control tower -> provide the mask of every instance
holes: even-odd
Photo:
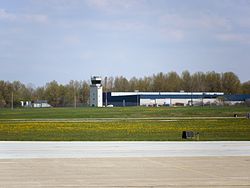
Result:
[[[102,80],[100,76],[93,76],[91,77],[90,94],[90,106],[97,107],[101,107],[103,106],[102,91],[102,86],[101,82]]]

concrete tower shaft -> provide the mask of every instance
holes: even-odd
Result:
[[[101,107],[103,106],[102,91],[102,83],[101,85],[102,78],[99,76],[93,76],[91,77],[90,94],[90,106],[97,107]]]

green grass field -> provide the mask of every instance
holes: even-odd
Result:
[[[16,109],[12,110],[6,109],[0,109],[0,140],[10,140],[17,141],[21,140],[30,141],[36,140],[37,141],[177,141],[181,140],[182,131],[187,130],[199,132],[199,140],[224,140],[250,140],[250,120],[243,117],[250,111],[250,107],[180,107],[176,108],[162,107],[157,108],[135,107],[125,108],[79,108],[75,109],[71,108],[30,109]],[[233,118],[233,114],[238,114],[238,118]],[[209,117],[202,119],[197,119],[196,117]],[[194,119],[185,119],[191,117],[195,117]],[[143,119],[132,119],[134,118],[145,118]],[[116,118],[114,119],[104,119],[106,118]],[[96,118],[104,118],[102,119],[94,119]],[[172,121],[167,121],[169,119]]]
[[[245,116],[247,112],[250,112],[250,107],[239,106],[241,107],[157,107],[125,107],[103,108],[92,108],[88,107],[82,108],[45,108],[23,108],[11,110],[12,109],[0,109],[0,119],[57,119],[64,118],[62,119],[77,118],[144,118],[165,117],[163,118],[172,117],[233,117],[233,114],[238,114],[238,116]]]
[[[0,140],[42,140],[46,141],[50,140],[65,141],[108,141],[140,141],[144,140],[151,141],[170,141],[181,140],[182,130],[188,130],[195,131],[200,133],[200,140],[250,140],[250,121],[246,119],[222,119],[218,120],[182,120],[166,122],[162,121],[123,121],[101,122],[0,122]]]

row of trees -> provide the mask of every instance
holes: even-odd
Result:
[[[71,106],[75,105],[75,103],[83,105],[88,103],[89,91],[89,84],[85,81],[71,81],[65,85],[60,84],[55,81],[49,82],[45,86],[36,88],[31,86],[26,86],[19,81],[15,81],[11,83],[10,82],[0,81],[0,107],[10,107],[12,103],[12,95],[13,97],[13,106],[20,106],[20,101],[27,101],[46,100],[53,106]]]
[[[205,92],[215,92],[220,91],[228,94],[233,93],[237,93],[250,94],[250,81],[243,83],[241,83],[237,75],[232,72],[218,73],[214,72],[197,72],[191,75],[188,71],[184,71],[180,76],[176,72],[162,73],[154,74],[154,75],[142,78],[137,78],[135,77],[128,79],[122,76],[115,77],[108,77],[105,82],[103,79],[104,91],[133,91],[137,90],[142,91],[178,91],[182,90],[192,92],[198,91]],[[75,104],[80,105],[87,105],[89,98],[89,89],[90,81],[71,81],[65,85],[60,84],[55,81],[49,82],[44,86],[35,88],[34,86],[29,85],[27,86],[18,81],[11,82],[5,81],[0,81],[0,107],[10,107],[12,102],[12,97],[13,95],[14,106],[19,106],[21,100],[25,101],[46,100],[53,106],[74,106]]]
[[[178,91],[182,90],[187,91],[207,91],[205,92],[221,91],[227,93],[242,93],[249,92],[245,86],[250,83],[243,83],[242,85],[237,75],[232,72],[218,73],[214,72],[209,72],[205,73],[201,72],[197,72],[191,75],[188,71],[184,71],[180,76],[176,72],[162,73],[162,72],[149,77],[139,78],[134,77],[129,80],[121,76],[114,79],[112,77],[107,80],[109,80],[107,88],[108,90],[117,91],[132,91],[136,90],[145,91]]]

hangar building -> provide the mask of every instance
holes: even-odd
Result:
[[[108,92],[107,94],[107,101],[108,105],[119,106],[174,106],[182,106],[203,105],[214,104],[219,102],[219,98],[220,98],[224,97],[224,93],[220,92]],[[103,97],[103,101],[105,101],[106,99],[106,95],[104,92]]]

